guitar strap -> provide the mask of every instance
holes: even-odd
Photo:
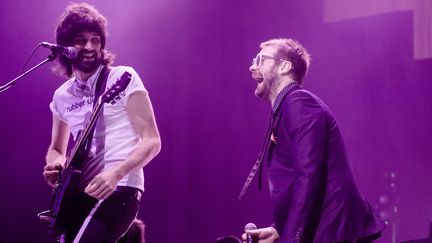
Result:
[[[103,94],[105,90],[108,77],[109,74],[111,70],[111,68],[107,66],[104,66],[101,71],[99,75],[96,83],[96,87],[95,94],[93,102],[93,108],[94,108],[101,94]],[[87,139],[84,144],[85,144],[85,146],[82,151],[82,155],[87,157],[91,148],[91,144],[93,139],[94,132],[96,125],[94,125],[89,132],[89,135]],[[100,114],[99,114],[98,118],[102,115]],[[103,113],[103,111],[100,112]]]

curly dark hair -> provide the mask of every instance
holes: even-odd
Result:
[[[57,44],[65,46],[71,46],[76,35],[84,31],[96,32],[101,38],[102,58],[101,64],[106,65],[113,64],[114,56],[112,53],[105,49],[106,40],[107,34],[108,36],[107,27],[108,23],[106,18],[93,6],[86,3],[79,3],[77,4],[72,4],[66,7],[65,11],[61,16],[55,32]],[[72,77],[72,67],[73,61],[61,55],[58,58],[58,64],[54,69],[55,72],[68,77]]]

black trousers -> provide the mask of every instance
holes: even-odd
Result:
[[[66,225],[66,231],[62,238],[62,242],[69,243],[75,242],[84,243],[114,243],[126,232],[139,211],[139,200],[142,192],[138,189],[129,187],[117,187],[116,191],[106,199],[99,204],[97,199],[91,197],[84,193],[77,195],[73,202],[74,206],[68,214],[69,219]]]

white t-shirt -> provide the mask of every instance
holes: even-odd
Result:
[[[129,154],[136,146],[140,139],[127,113],[126,106],[128,99],[133,92],[141,91],[147,92],[140,78],[136,72],[132,67],[123,66],[111,67],[105,90],[108,90],[126,71],[132,74],[131,81],[124,91],[117,96],[114,104],[108,103],[104,104],[100,117],[98,118],[92,143],[91,152],[93,159],[86,163],[82,179],[83,187],[99,172],[110,168],[125,160]],[[50,107],[53,114],[59,119],[68,125],[75,141],[79,132],[87,123],[92,113],[94,96],[96,86],[96,82],[103,66],[100,66],[96,72],[85,82],[79,81],[75,76],[68,80],[55,91]],[[144,180],[143,169],[140,168],[132,171],[118,182],[118,186],[129,186],[144,190]]]

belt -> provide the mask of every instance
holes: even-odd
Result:
[[[142,191],[139,189],[133,187],[125,186],[117,186],[115,190],[117,192],[125,193],[133,195],[139,202],[142,196]]]

